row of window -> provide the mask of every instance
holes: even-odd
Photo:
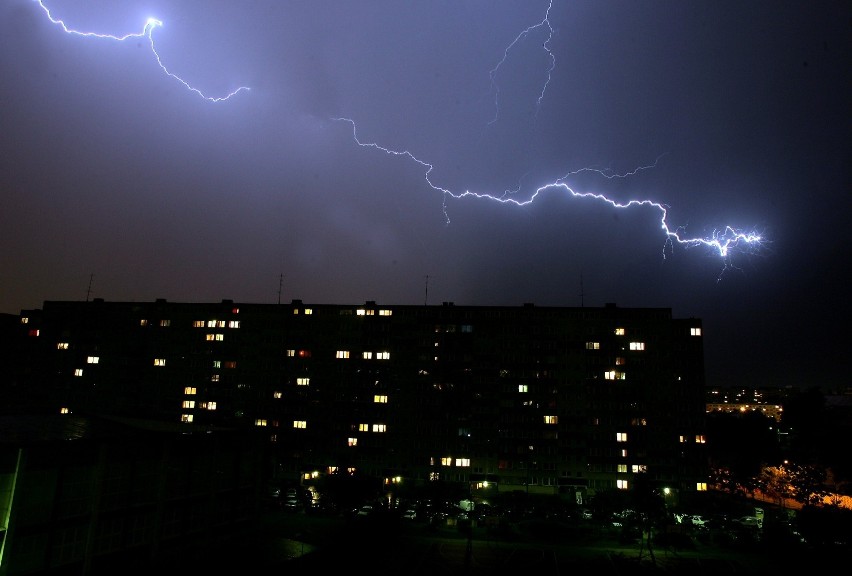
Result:
[[[645,351],[645,343],[640,341],[631,341],[629,344],[629,350],[634,351]],[[587,341],[584,347],[588,350],[600,350],[600,342],[594,341]]]

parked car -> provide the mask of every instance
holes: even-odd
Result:
[[[743,516],[733,520],[733,522],[742,526],[754,527],[758,528],[762,527],[762,522],[758,517],[754,516]]]
[[[700,515],[693,515],[689,517],[689,522],[694,526],[704,527],[707,523],[706,519]]]

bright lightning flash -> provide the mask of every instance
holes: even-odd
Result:
[[[61,27],[65,33],[72,35],[112,40],[121,42],[133,38],[146,38],[158,65],[165,74],[181,83],[186,89],[211,102],[218,102],[227,100],[241,91],[250,91],[249,87],[241,86],[224,96],[212,97],[206,95],[180,77],[171,72],[164,64],[156,49],[153,37],[153,30],[158,27],[163,27],[163,22],[154,18],[148,18],[141,32],[135,33],[130,33],[120,36],[91,32],[79,31],[68,27],[64,21],[53,16],[49,8],[45,5],[43,0],[32,0],[37,3],[52,23]]]
[[[623,178],[633,175],[642,170],[653,168],[656,164],[637,168],[629,173],[616,175],[592,168],[585,168],[574,171],[539,187],[525,201],[510,197],[508,192],[498,195],[471,191],[455,192],[437,185],[430,180],[433,165],[417,158],[410,152],[406,150],[399,151],[386,148],[375,143],[363,142],[357,136],[355,122],[348,118],[333,118],[333,120],[347,122],[352,125],[353,137],[357,145],[379,150],[389,155],[407,157],[425,169],[425,180],[432,189],[442,193],[444,197],[444,215],[448,225],[450,221],[446,206],[446,199],[450,197],[456,199],[470,197],[519,206],[525,206],[533,203],[539,195],[549,190],[562,190],[575,198],[588,198],[603,202],[617,209],[645,206],[657,210],[660,216],[660,225],[666,237],[666,245],[677,243],[689,247],[705,246],[720,256],[728,265],[732,250],[745,248],[753,250],[763,244],[763,237],[755,232],[744,232],[730,226],[715,230],[708,237],[689,237],[684,234],[683,227],[671,227],[667,221],[668,212],[666,205],[650,200],[631,200],[627,202],[618,202],[601,193],[575,191],[564,180],[581,172],[594,172],[606,178]],[[665,259],[665,248],[662,255]]]
[[[539,187],[525,200],[520,200],[513,196],[518,190],[504,192],[498,195],[471,191],[455,192],[434,184],[429,178],[434,166],[416,157],[407,150],[391,150],[375,143],[363,142],[357,136],[355,122],[348,118],[332,118],[337,121],[350,122],[353,132],[353,138],[357,145],[376,149],[393,156],[405,156],[425,169],[424,179],[432,189],[442,193],[444,198],[443,211],[446,223],[451,222],[447,213],[447,198],[459,199],[470,197],[519,206],[531,205],[541,193],[551,190],[561,190],[575,198],[586,198],[603,202],[617,209],[625,209],[641,206],[653,208],[659,213],[661,226],[666,238],[663,248],[664,259],[666,246],[677,244],[687,247],[703,246],[718,254],[725,263],[724,271],[729,265],[733,250],[756,251],[765,242],[760,234],[742,231],[730,226],[715,230],[708,237],[687,237],[683,227],[673,227],[669,225],[667,207],[660,203],[650,200],[631,200],[627,202],[618,202],[601,193],[575,191],[564,180],[581,172],[594,172],[605,178],[626,178],[642,170],[653,168],[656,164],[637,168],[626,174],[617,174],[593,168],[585,168],[574,171]],[[492,89],[495,94],[495,114],[489,125],[497,121],[499,114],[499,88],[495,80],[500,68],[508,59],[513,48],[538,28],[546,30],[547,37],[542,46],[550,61],[547,71],[547,77],[536,101],[537,109],[540,107],[556,63],[554,54],[550,47],[554,31],[549,19],[554,0],[549,0],[543,19],[537,23],[522,30],[505,49],[502,58],[489,74]]]

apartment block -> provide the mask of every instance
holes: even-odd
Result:
[[[41,309],[21,311],[11,381],[52,414],[133,418],[179,425],[188,432],[247,431],[274,455],[276,473],[307,485],[326,475],[360,473],[374,477],[392,489],[395,484],[423,485],[437,480],[466,487],[475,498],[509,491],[557,495],[580,502],[604,489],[629,489],[637,473],[674,491],[706,491],[705,402],[702,322],[697,318],[676,319],[669,308],[581,307],[442,305],[309,304],[297,299],[285,304],[168,302],[111,302],[98,299],[90,301],[46,301]]]

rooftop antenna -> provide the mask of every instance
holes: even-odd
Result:
[[[426,306],[428,301],[428,287],[429,275],[425,275],[425,291],[424,302],[424,306]]]
[[[278,305],[282,304],[281,303],[281,298],[283,279],[283,274],[280,274],[279,279],[278,300]]]
[[[583,276],[581,272],[580,279],[580,292],[581,304],[581,308],[584,307],[584,293],[583,280]]]
[[[90,302],[89,301],[91,294],[92,289],[92,285],[94,274],[92,273],[91,272],[89,282],[86,294],[86,302]]]

